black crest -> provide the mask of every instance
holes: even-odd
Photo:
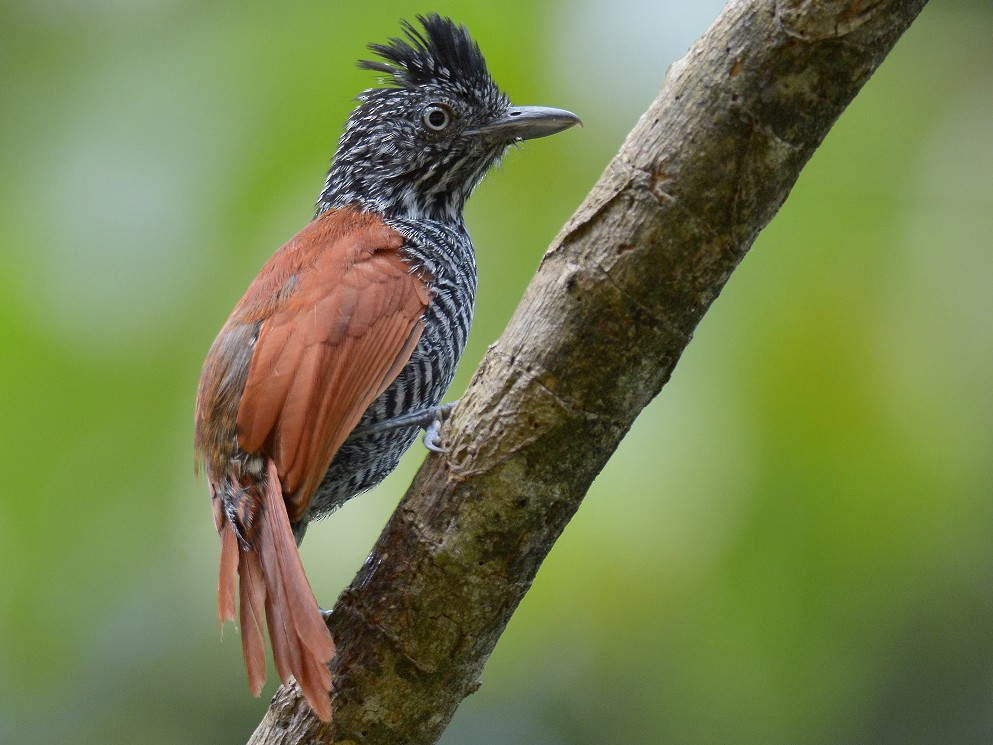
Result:
[[[417,19],[423,27],[423,33],[407,20],[402,22],[405,38],[391,38],[387,44],[370,44],[368,48],[386,62],[363,60],[358,63],[361,68],[384,73],[390,76],[389,82],[400,87],[412,87],[428,84],[445,84],[472,89],[484,90],[494,85],[487,69],[485,60],[477,44],[471,38],[467,29],[433,12],[427,16],[417,15]]]

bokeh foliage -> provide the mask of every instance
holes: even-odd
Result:
[[[933,2],[840,121],[705,320],[663,394],[641,417],[544,566],[487,667],[483,688],[462,707],[443,743],[984,743],[993,740],[993,256],[993,12],[987,2]],[[371,82],[353,63],[365,43],[396,33],[396,20],[427,9],[408,2],[369,3],[10,0],[0,10],[0,443],[0,743],[244,742],[267,703],[248,696],[233,630],[220,642],[214,617],[217,550],[204,485],[192,477],[190,437],[194,390],[202,356],[228,311],[269,253],[307,220],[352,96]],[[473,29],[497,78],[517,102],[565,106],[583,115],[586,128],[527,145],[484,183],[467,211],[482,273],[477,320],[455,392],[504,325],[546,244],[592,184],[675,60],[718,12],[720,4],[582,1],[494,5],[453,2],[435,6]],[[302,552],[317,595],[328,605],[356,571],[424,452],[416,448],[386,483],[311,530]]]

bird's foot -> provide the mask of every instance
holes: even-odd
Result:
[[[383,421],[357,428],[352,432],[352,436],[367,436],[395,429],[412,427],[416,426],[425,429],[423,440],[425,447],[433,452],[446,452],[441,444],[440,427],[459,401],[417,410]]]
[[[459,401],[455,401],[441,406],[435,407],[434,416],[432,420],[425,429],[423,437],[423,443],[428,450],[437,453],[445,453],[446,451],[442,444],[440,430],[443,423]]]

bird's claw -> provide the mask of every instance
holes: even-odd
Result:
[[[424,446],[429,450],[436,453],[444,453],[448,451],[442,444],[440,428],[458,402],[456,401],[437,407],[436,415],[432,422],[426,427],[423,437]]]
[[[425,430],[423,437],[424,446],[429,450],[436,453],[445,453],[446,449],[441,445],[441,438],[440,429],[442,422],[440,418],[436,418]]]

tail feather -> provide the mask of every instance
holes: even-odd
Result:
[[[220,526],[221,548],[221,555],[218,588],[218,609],[219,619],[222,629],[226,620],[235,621],[235,599],[239,559],[239,553],[237,537],[231,524],[226,521]]]
[[[264,499],[263,513],[266,517],[261,533],[261,553],[270,595],[267,606],[270,634],[276,666],[284,683],[291,674],[300,686],[308,702],[322,720],[329,721],[331,716],[329,692],[331,679],[328,664],[334,655],[335,647],[306,577],[289,523],[275,465],[269,460]]]
[[[294,677],[309,704],[321,720],[331,721],[331,676],[328,664],[335,654],[334,644],[307,580],[290,526],[275,465],[270,460],[264,483],[259,485],[255,496],[261,507],[256,514],[254,534],[247,545],[239,541],[234,527],[225,516],[217,518],[222,547],[221,555],[218,608],[221,622],[234,618],[234,574],[240,575],[240,613],[243,651],[250,689],[258,696],[265,681],[265,665],[263,616],[268,627],[276,668],[283,683]]]
[[[270,541],[282,575],[296,635],[313,656],[328,660],[334,655],[335,647],[307,579],[281,497],[275,466],[270,460],[269,484],[275,484],[267,492],[267,509],[280,515],[282,519],[267,521]]]
[[[315,712],[322,721],[330,721],[332,714],[331,700],[329,694],[331,686],[331,675],[328,663],[313,655],[303,654],[303,667],[297,679],[306,698]]]
[[[278,556],[272,548],[268,528],[271,521],[267,516],[259,540],[260,556],[267,586],[269,593],[266,599],[266,614],[274,661],[280,678],[285,681],[303,667],[299,641],[294,628],[290,603],[286,595],[285,575],[278,561]]]
[[[263,622],[267,597],[267,585],[260,559],[256,551],[249,549],[239,548],[240,596],[240,609],[242,645],[250,689],[255,696],[259,696],[266,678]]]

